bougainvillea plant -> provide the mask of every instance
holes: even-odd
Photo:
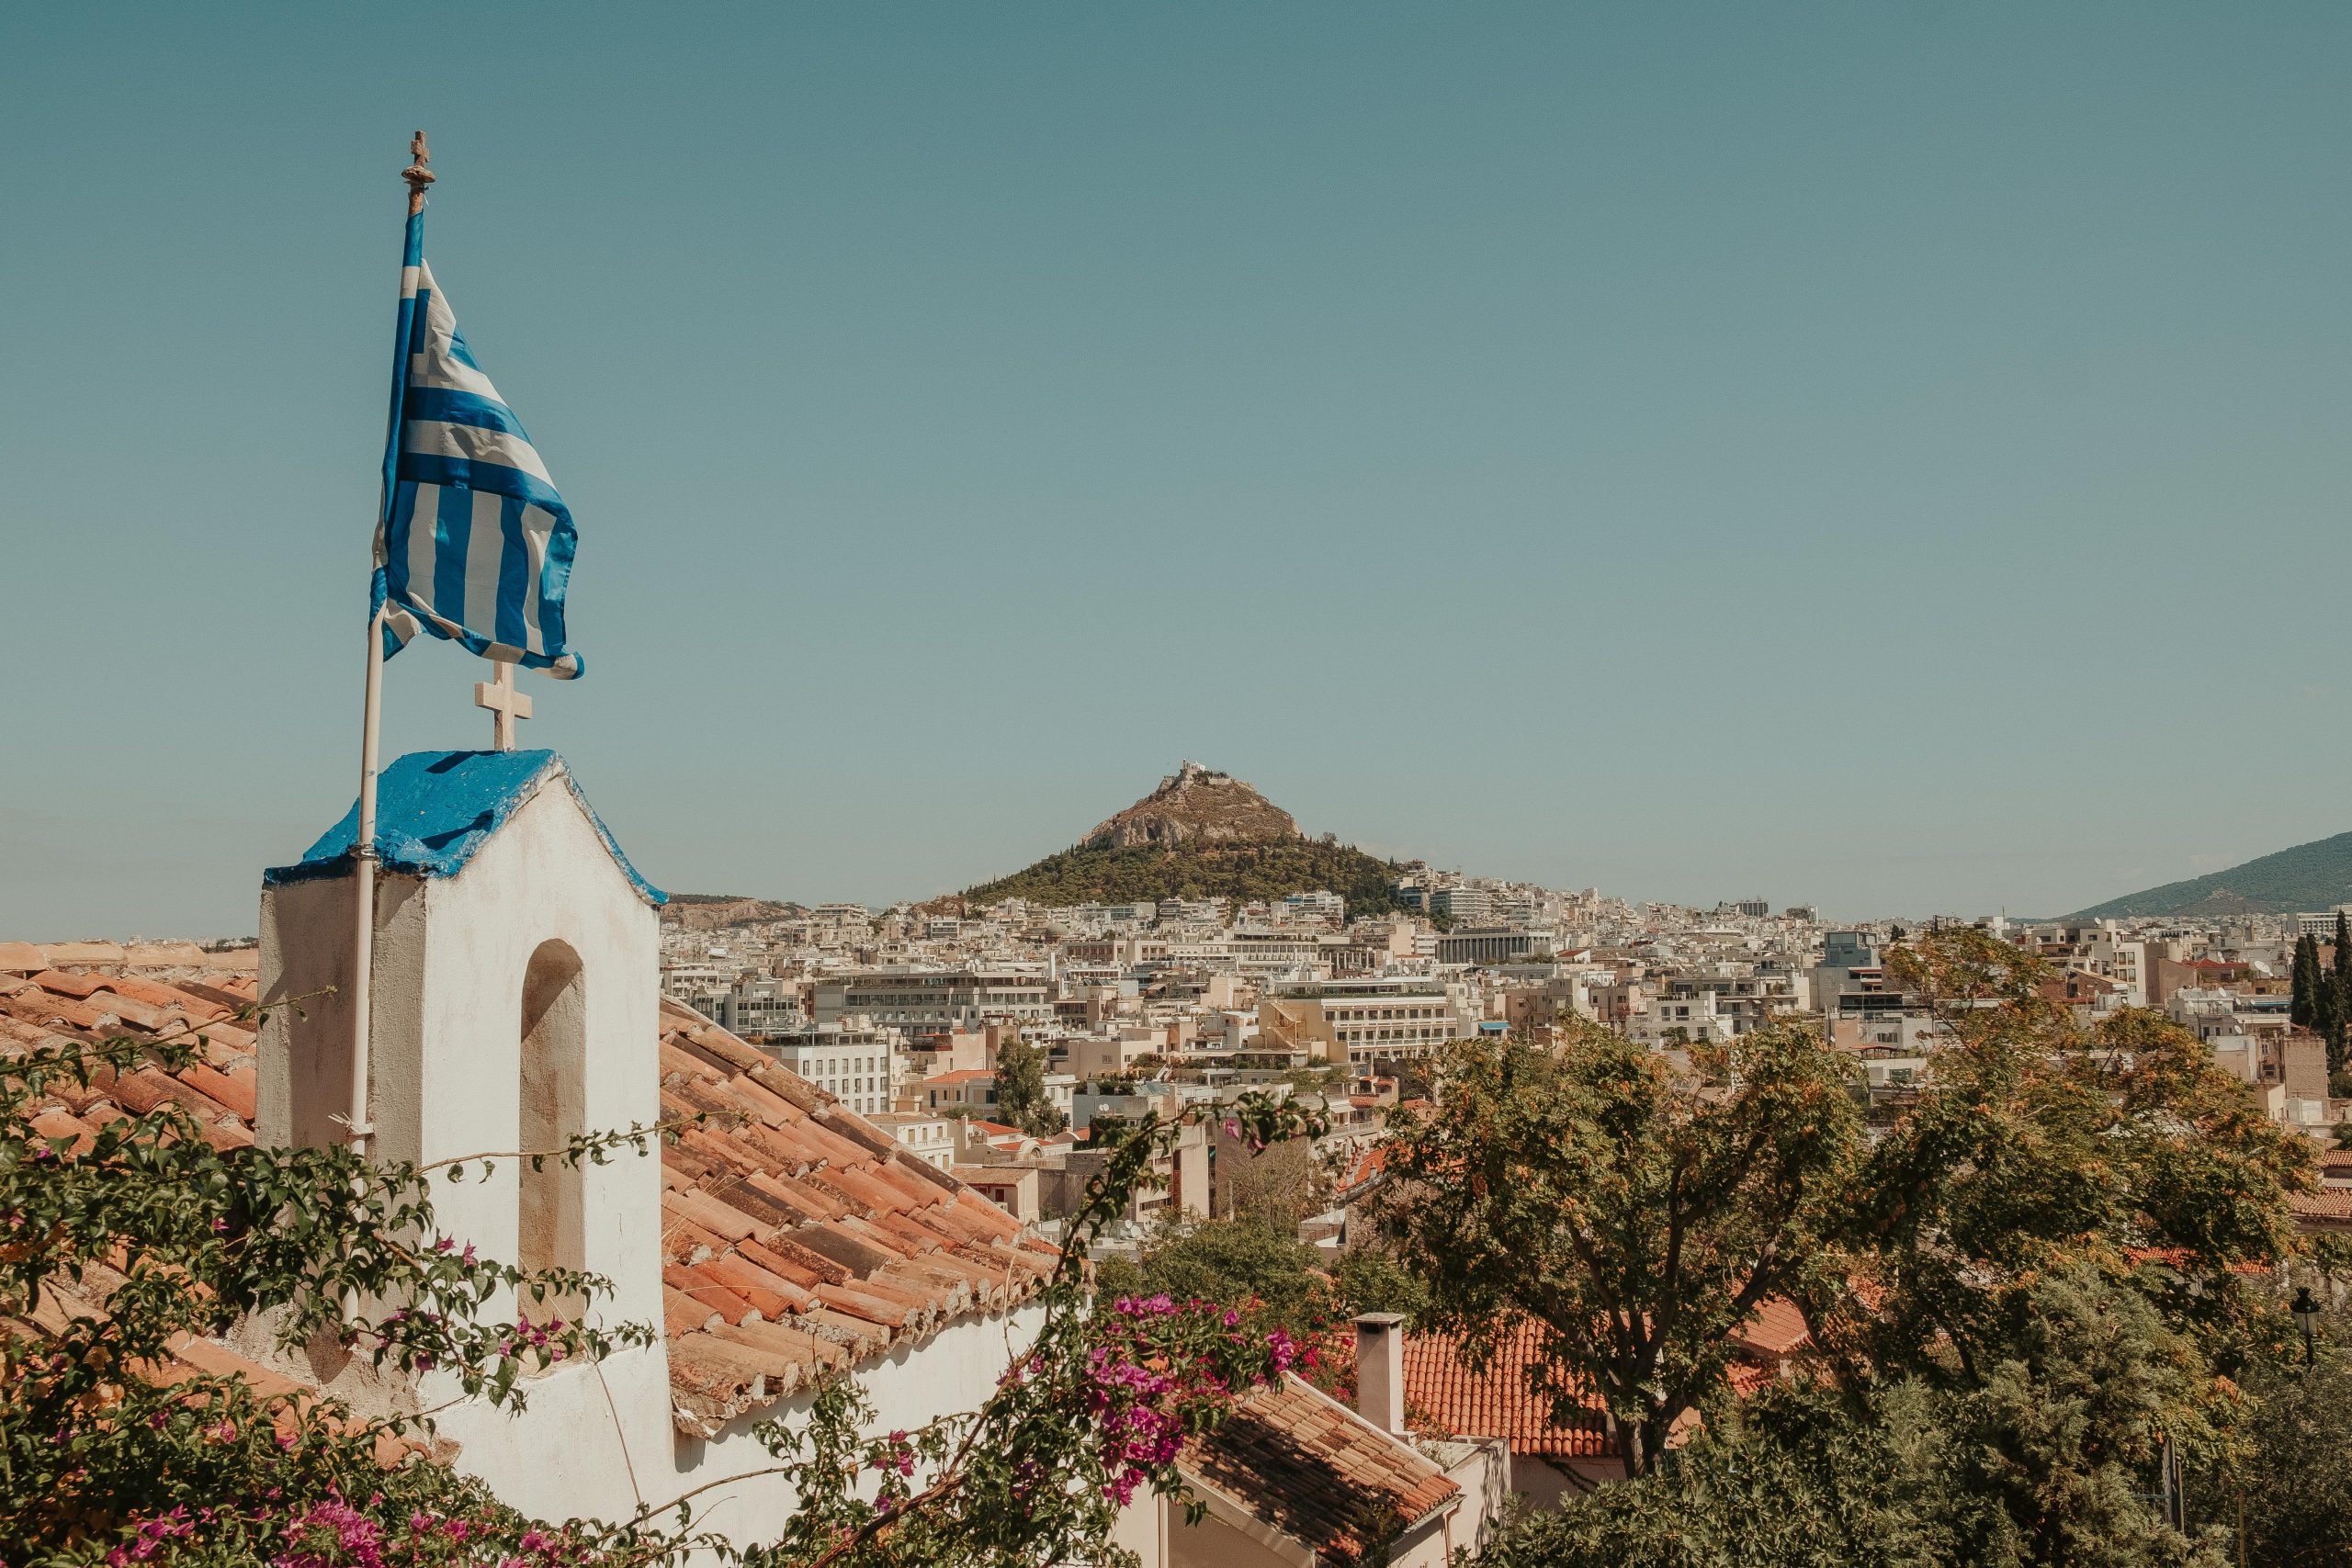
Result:
[[[1181,1492],[1174,1458],[1185,1437],[1211,1428],[1247,1388],[1280,1373],[1292,1351],[1195,1303],[1093,1301],[1084,1261],[1088,1247],[1150,1176],[1179,1124],[1152,1117],[1096,1134],[1111,1155],[1069,1227],[1037,1336],[981,1408],[876,1438],[854,1380],[828,1383],[802,1416],[758,1428],[774,1462],[757,1471],[792,1485],[803,1506],[778,1540],[754,1545],[720,1543],[699,1531],[697,1492],[616,1521],[540,1522],[525,1517],[433,1456],[431,1414],[365,1417],[312,1390],[249,1380],[202,1348],[258,1328],[288,1352],[325,1341],[399,1374],[437,1373],[458,1397],[520,1408],[532,1371],[655,1339],[647,1325],[501,1320],[492,1301],[594,1301],[608,1281],[572,1270],[522,1271],[439,1235],[431,1203],[435,1181],[488,1179],[503,1158],[595,1162],[651,1155],[675,1124],[584,1134],[560,1149],[482,1156],[435,1167],[372,1162],[349,1148],[215,1147],[196,1120],[169,1100],[82,1131],[44,1132],[62,1089],[96,1089],[151,1064],[171,1072],[200,1058],[196,1038],[84,1043],[60,1038],[0,1062],[0,1562],[272,1563],[277,1568],[389,1564],[639,1564],[704,1552],[761,1567],[1121,1561],[1109,1538],[1119,1507],[1141,1488]],[[1268,1100],[1240,1112],[1273,1136],[1305,1119]]]

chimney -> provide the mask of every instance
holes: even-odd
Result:
[[[1374,1313],[1356,1316],[1357,1410],[1368,1421],[1385,1431],[1399,1434],[1406,1432],[1403,1360],[1403,1316],[1391,1313]]]

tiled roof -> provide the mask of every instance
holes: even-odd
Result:
[[[1474,1372],[1464,1361],[1458,1337],[1408,1334],[1403,1346],[1405,1393],[1408,1417],[1454,1437],[1507,1438],[1513,1453],[1559,1458],[1610,1458],[1616,1452],[1603,1414],[1596,1404],[1566,1426],[1553,1421],[1551,1399],[1529,1391],[1527,1370],[1542,1361],[1540,1328],[1524,1318],[1503,1337],[1484,1371]]]
[[[133,971],[213,970],[253,972],[257,968],[258,949],[250,947],[213,953],[187,942],[116,943],[109,941],[40,943],[0,941],[0,976],[25,976],[46,970],[97,965],[124,967]]]
[[[85,1149],[104,1123],[173,1100],[196,1119],[209,1142],[221,1150],[251,1145],[254,1087],[254,1031],[229,1020],[254,997],[253,975],[201,967],[210,956],[189,944],[149,944],[123,949],[109,943],[33,944],[0,943],[0,1059],[59,1040],[199,1035],[202,1058],[174,1075],[150,1066],[125,1076],[103,1067],[87,1088],[67,1082],[34,1111],[33,1126],[42,1136],[74,1139]],[[37,1337],[62,1334],[74,1318],[101,1316],[123,1276],[103,1264],[91,1264],[78,1280],[46,1280],[30,1310],[20,1318],[0,1319],[0,1332]],[[299,1385],[217,1342],[182,1335],[171,1341],[167,1358],[144,1371],[149,1380],[166,1385],[201,1375],[240,1377],[263,1399],[300,1392]],[[103,955],[111,973],[70,972],[26,962],[27,958],[85,960]],[[385,1435],[377,1440],[378,1460],[392,1464],[413,1444]],[[171,980],[124,973],[126,957],[150,971],[175,975]]]
[[[662,1151],[664,1302],[674,1416],[684,1429],[711,1436],[729,1418],[788,1395],[821,1370],[862,1364],[967,1314],[997,1309],[1035,1292],[1057,1256],[983,1196],[899,1147],[896,1139],[716,1024],[664,999],[658,1046],[662,1109],[669,1118],[710,1114]],[[97,969],[0,972],[0,1056],[61,1036],[86,1041],[198,1032],[201,1059],[173,1075],[151,1065],[128,1075],[101,1072],[87,1089],[63,1085],[34,1124],[51,1137],[87,1137],[105,1119],[175,1100],[222,1149],[251,1144],[256,1078],[255,1031],[232,1017],[256,995],[254,974],[187,966],[162,971],[169,979],[124,974],[119,958]]]
[[[1340,1188],[1341,1193],[1352,1195],[1385,1175],[1387,1145],[1385,1140],[1370,1146],[1356,1159]]]
[[[1460,1489],[1441,1469],[1407,1442],[1382,1431],[1295,1376],[1288,1376],[1247,1396],[1216,1431],[1190,1441],[1179,1461],[1185,1481],[1197,1491],[1209,1492],[1313,1551],[1321,1563],[1349,1566],[1374,1557],[1383,1543],[1459,1498]]]
[[[1403,1344],[1408,1416],[1450,1436],[1509,1438],[1513,1452],[1560,1458],[1613,1458],[1617,1452],[1598,1400],[1586,1399],[1584,1411],[1565,1426],[1554,1422],[1551,1398],[1530,1390],[1529,1371],[1544,1363],[1541,1328],[1531,1319],[1522,1319],[1499,1341],[1484,1372],[1474,1372],[1464,1361],[1458,1337],[1437,1335],[1408,1335]],[[1810,1341],[1804,1318],[1793,1303],[1778,1298],[1765,1302],[1733,1336],[1742,1355],[1726,1369],[1727,1382],[1744,1396],[1770,1381],[1781,1362]]]
[[[2288,1192],[2287,1201],[2299,1224],[2307,1228],[2332,1230],[2352,1224],[2352,1188],[2325,1188],[2314,1192]]]
[[[142,1114],[165,1100],[175,1100],[194,1117],[216,1148],[250,1145],[255,1093],[255,1035],[252,1025],[234,1022],[235,1012],[254,1000],[256,981],[251,973],[187,968],[169,981],[124,974],[119,961],[98,970],[43,970],[31,975],[0,973],[0,1054],[12,1055],[62,1036],[88,1042],[123,1034],[133,1038],[197,1033],[203,1042],[198,1061],[172,1075],[150,1065],[127,1075],[102,1068],[86,1089],[67,1082],[57,1087],[50,1108],[36,1114],[35,1126],[48,1135],[85,1137],[122,1112]]]
[[[673,1404],[680,1426],[712,1436],[726,1420],[788,1394],[828,1369],[861,1364],[968,1314],[1000,1308],[1032,1293],[1052,1270],[1057,1255],[980,1194],[899,1147],[896,1140],[752,1047],[673,1001],[661,1005],[662,1109],[673,1117],[711,1111],[740,1121],[695,1128],[663,1152],[664,1292]]]
[[[1735,1333],[1735,1337],[1746,1350],[1768,1359],[1785,1358],[1809,1342],[1810,1335],[1802,1313],[1794,1303],[1783,1298],[1766,1299]]]
[[[274,1424],[279,1434],[290,1436],[298,1427],[297,1414],[313,1401],[309,1389],[214,1341],[180,1334],[168,1340],[166,1356],[162,1360],[140,1363],[141,1379],[158,1386],[173,1386],[201,1375],[243,1381],[260,1400],[294,1395],[293,1408],[279,1410]],[[125,1276],[105,1265],[92,1263],[78,1280],[53,1279],[43,1283],[32,1310],[22,1318],[0,1319],[0,1331],[31,1337],[64,1335],[74,1319],[102,1317],[113,1292],[125,1282]],[[374,1439],[374,1458],[386,1467],[400,1463],[409,1453],[431,1450],[419,1439],[380,1431]],[[340,1418],[329,1421],[335,1429],[347,1429]]]

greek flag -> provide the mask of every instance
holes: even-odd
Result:
[[[577,539],[571,515],[521,423],[474,360],[422,255],[422,213],[409,217],[401,286],[390,426],[384,468],[384,502],[376,538],[371,609],[384,610],[384,654],[388,659],[421,632],[459,642],[476,655],[506,659],[564,679],[582,674],[585,660],[565,645],[564,601]]]

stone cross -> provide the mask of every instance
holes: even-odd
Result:
[[[517,721],[532,716],[532,698],[514,690],[514,662],[503,660],[493,660],[497,672],[494,682],[476,682],[474,705],[493,714],[493,742],[495,750],[510,751],[515,749],[515,728]]]

